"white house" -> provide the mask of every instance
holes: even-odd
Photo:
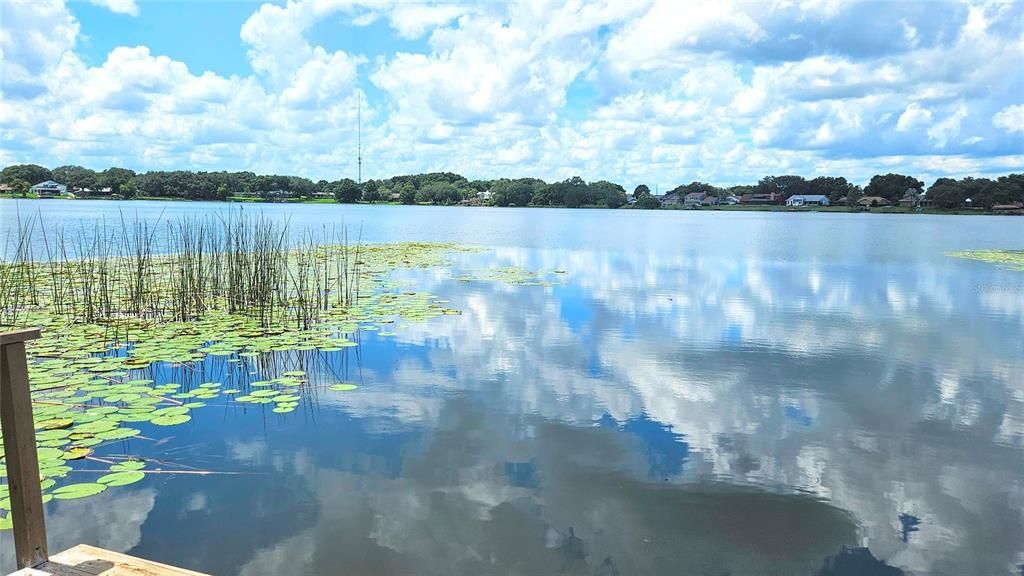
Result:
[[[67,193],[67,186],[58,183],[52,180],[48,180],[29,187],[30,191],[34,193],[40,198],[51,198],[64,195]]]
[[[794,195],[787,199],[786,204],[788,206],[809,206],[813,205],[824,206],[829,206],[829,200],[827,196],[821,195]]]

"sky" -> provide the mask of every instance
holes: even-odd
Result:
[[[3,0],[0,6],[0,163],[78,164],[98,170],[114,165],[135,169],[247,170],[331,180],[357,177],[357,117],[361,109],[363,179],[429,171],[453,171],[471,178],[538,177],[551,181],[573,176],[665,188],[696,180],[722,185],[750,183],[767,174],[840,175],[863,184],[875,173],[900,172],[931,182],[938,177],[989,176],[1024,171],[1024,2],[774,0],[761,2],[642,0],[463,2],[387,2],[376,0],[285,1]]]

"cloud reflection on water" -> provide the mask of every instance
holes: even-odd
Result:
[[[161,487],[136,552],[160,559],[174,549],[160,538],[199,525],[209,542],[185,542],[196,564],[249,575],[293,573],[403,574],[510,573],[661,574],[811,574],[843,546],[868,546],[876,556],[913,574],[1005,574],[1024,561],[1024,308],[975,286],[1019,283],[1019,274],[957,262],[856,264],[840,260],[786,261],[592,251],[502,249],[465,257],[464,266],[519,266],[534,270],[568,270],[565,284],[547,287],[456,281],[448,274],[415,273],[418,288],[448,297],[464,314],[402,329],[393,340],[366,335],[361,349],[322,362],[313,378],[354,378],[362,385],[354,394],[320,394],[310,411],[261,420],[257,409],[235,410],[190,424],[198,456],[223,453],[225,464],[260,471],[271,478],[176,480]],[[197,520],[234,517],[256,511],[256,524],[229,528]],[[921,520],[909,533],[900,519],[909,515]],[[70,521],[59,507],[54,526]]]

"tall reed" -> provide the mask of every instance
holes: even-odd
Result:
[[[308,231],[293,242],[288,222],[236,210],[205,217],[184,217],[155,224],[123,216],[113,226],[102,220],[81,227],[74,235],[61,228],[47,230],[39,215],[19,220],[14,236],[6,239],[0,261],[0,325],[14,326],[25,320],[25,313],[33,310],[50,312],[69,322],[107,325],[116,328],[130,321],[189,321],[215,310],[254,317],[265,328],[287,324],[307,329],[322,321],[327,310],[352,306],[359,298],[361,230],[353,247],[346,228],[332,235],[325,229],[318,234]],[[44,258],[35,259],[37,247]]]

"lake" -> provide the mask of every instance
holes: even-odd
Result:
[[[270,355],[251,365],[211,356],[193,368],[166,365],[146,369],[155,381],[227,381],[302,367],[312,380],[357,382],[357,391],[318,394],[290,415],[217,402],[194,412],[192,421],[104,448],[102,454],[140,454],[156,464],[143,481],[79,500],[51,501],[46,508],[51,551],[84,542],[219,575],[694,574],[707,576],[853,574],[1018,575],[1024,564],[1024,273],[947,255],[954,250],[1024,249],[1024,220],[1012,217],[799,213],[460,208],[393,206],[257,205],[244,210],[290,221],[292,233],[346,224],[369,242],[438,241],[481,247],[481,251],[453,254],[450,269],[397,270],[395,276],[442,298],[463,313],[397,329],[394,337],[363,331],[359,346],[339,352]],[[227,210],[225,203],[0,200],[0,243],[16,228],[16,215],[40,214],[48,230],[123,216],[151,221]],[[459,278],[459,272],[512,268],[559,273],[551,286]],[[11,531],[0,532],[1,569],[13,568]]]

